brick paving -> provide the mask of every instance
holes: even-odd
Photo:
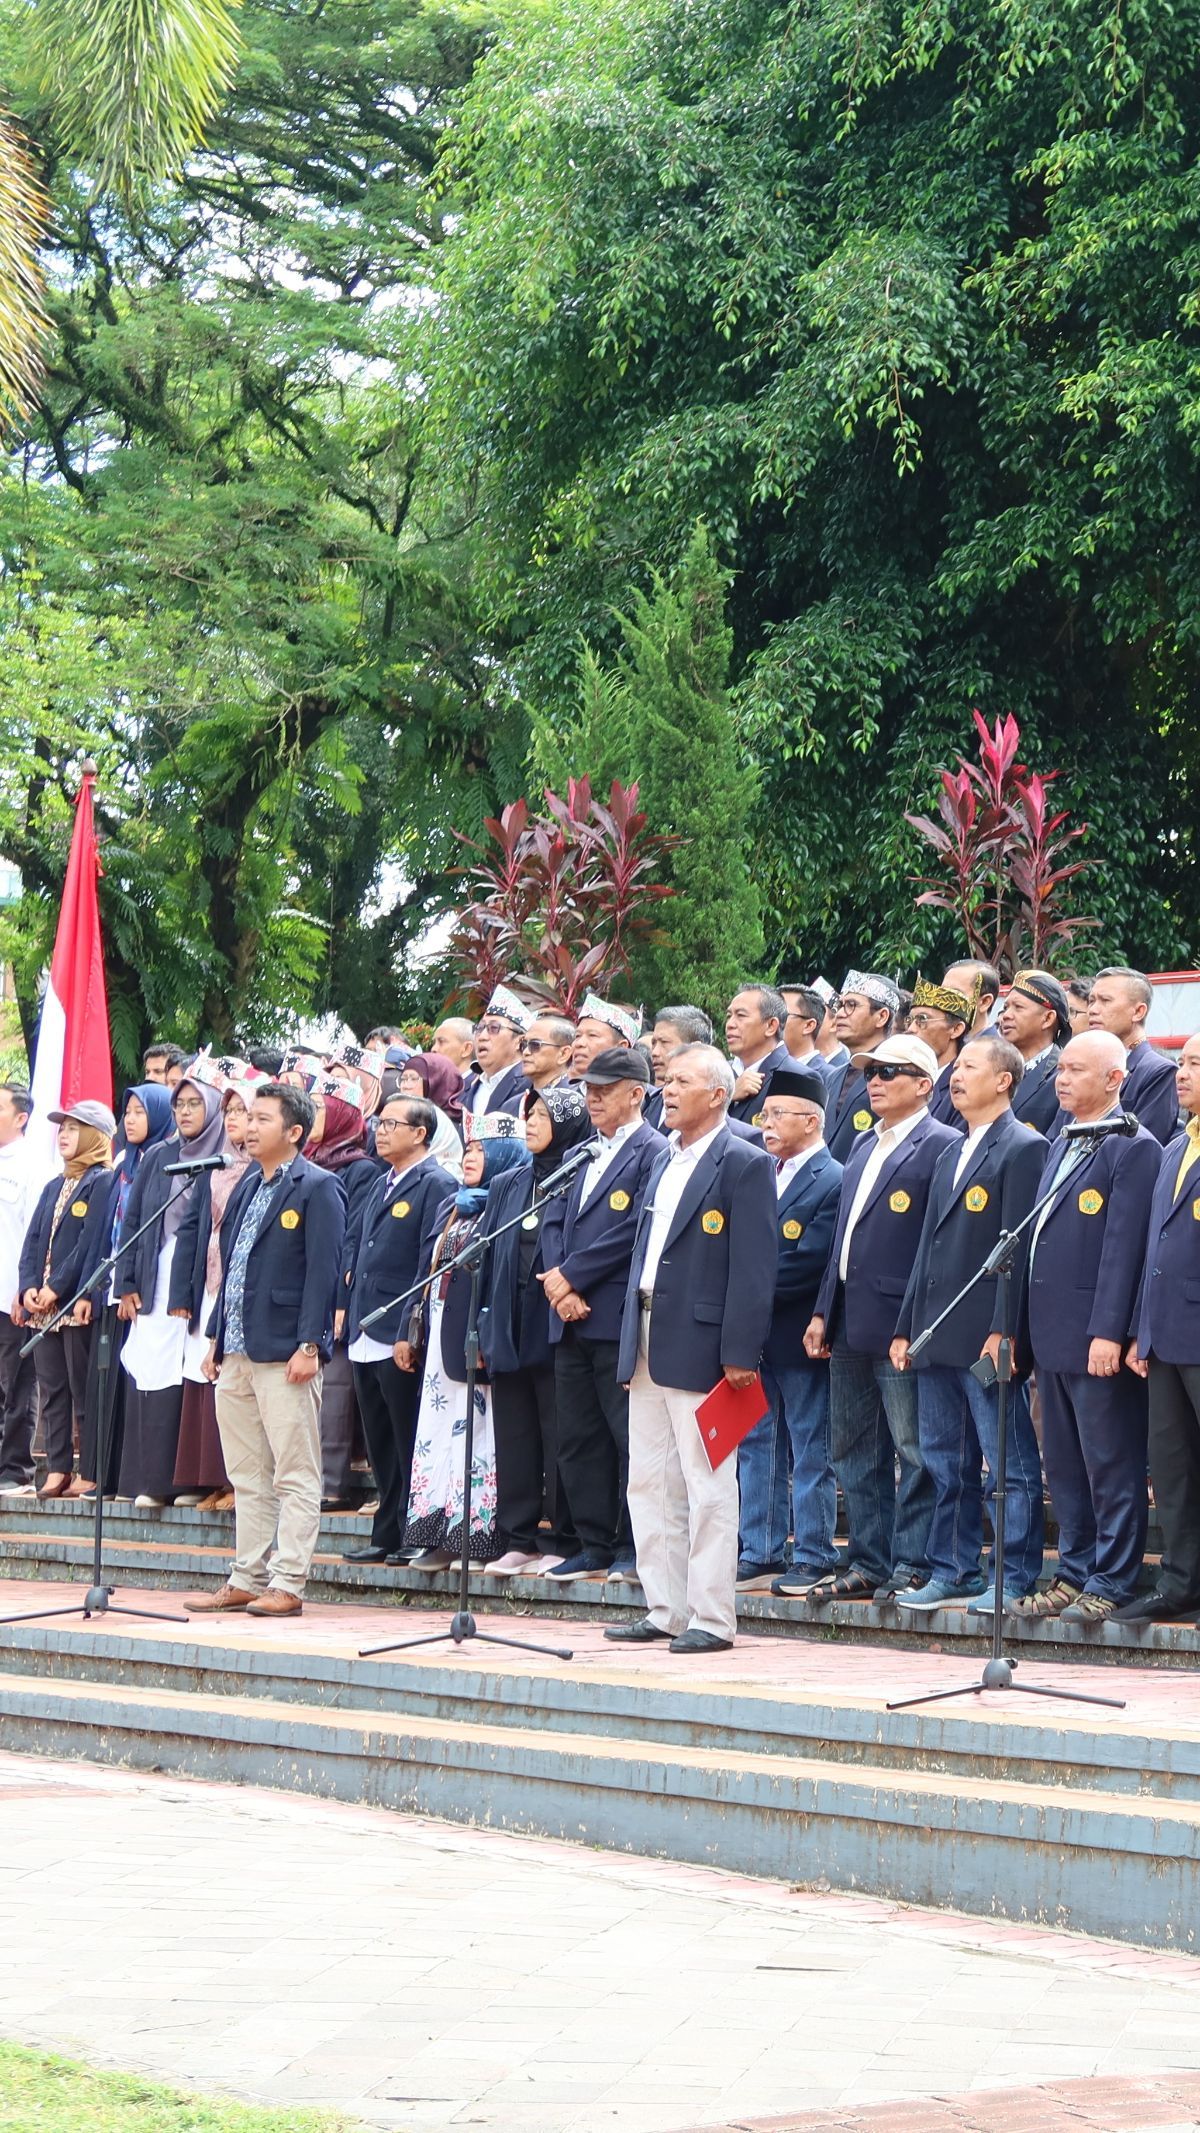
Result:
[[[839,2109],[764,2119],[739,2118],[717,2127],[710,2121],[686,2133],[1152,2133],[1192,2133],[1200,2124],[1200,2076],[1179,2075],[1157,2078],[1072,2081],[965,2096],[930,2096],[915,2102],[886,2103],[861,2110]]]

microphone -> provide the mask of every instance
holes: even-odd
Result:
[[[232,1165],[234,1159],[229,1153],[220,1153],[164,1165],[163,1174],[167,1176],[192,1175],[219,1170]]]
[[[1134,1137],[1139,1129],[1139,1121],[1133,1113],[1121,1112],[1115,1116],[1088,1123],[1074,1122],[1064,1127],[1061,1138],[1071,1141],[1091,1141],[1113,1136]]]
[[[543,1183],[539,1188],[539,1197],[543,1197],[560,1183],[571,1177],[577,1169],[591,1161],[600,1144],[597,1137],[579,1145]]]

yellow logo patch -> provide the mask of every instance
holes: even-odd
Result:
[[[87,1215],[88,1209],[88,1202],[85,1200],[80,1200],[72,1203],[70,1211],[73,1217],[81,1218]]]
[[[705,1212],[701,1218],[701,1229],[707,1235],[716,1236],[722,1233],[725,1225],[725,1217],[720,1210],[712,1209]]]
[[[289,1208],[284,1210],[280,1216],[280,1225],[287,1230],[294,1230],[300,1226],[301,1218],[300,1214],[297,1210]]]
[[[795,1219],[789,1219],[782,1224],[782,1235],[789,1241],[797,1241],[803,1234],[803,1225]]]
[[[1100,1212],[1104,1205],[1104,1196],[1098,1191],[1094,1189],[1084,1190],[1079,1194],[1077,1203],[1079,1211],[1085,1215],[1091,1216]]]
[[[964,1203],[967,1210],[971,1212],[979,1212],[984,1210],[989,1202],[989,1194],[982,1186],[973,1186],[966,1191]]]
[[[750,1122],[753,1127],[760,1129],[765,1125],[765,1113],[761,1110],[752,1115]]]
[[[1195,1199],[1192,1205],[1193,1218],[1200,1222],[1200,1199]]]
[[[392,1217],[398,1219],[406,1217],[410,1212],[410,1203],[402,1199],[392,1204],[391,1211]]]
[[[612,1192],[609,1197],[609,1205],[611,1210],[619,1213],[627,1210],[631,1204],[629,1194],[623,1190],[619,1189]]]
[[[889,1202],[889,1207],[892,1212],[899,1214],[909,1211],[912,1203],[908,1193],[898,1189],[890,1195]]]
[[[872,1112],[867,1109],[859,1109],[853,1116],[853,1124],[856,1131],[865,1131],[873,1125],[874,1119]]]

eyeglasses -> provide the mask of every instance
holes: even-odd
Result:
[[[917,1068],[896,1063],[884,1062],[867,1068],[865,1074],[866,1081],[877,1080],[886,1083],[894,1082],[898,1078],[928,1078]]]
[[[538,1040],[526,1038],[521,1041],[520,1047],[521,1053],[529,1053],[536,1052],[542,1049],[566,1049],[550,1040]]]
[[[512,1025],[500,1020],[486,1020],[477,1025],[476,1033],[493,1035],[504,1034],[515,1034]]]
[[[204,1112],[205,1106],[202,1099],[189,1096],[184,1096],[175,1098],[173,1107],[177,1113],[184,1111],[190,1112],[195,1111]]]

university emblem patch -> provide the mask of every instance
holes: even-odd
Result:
[[[619,1189],[612,1192],[609,1197],[609,1205],[611,1210],[619,1213],[627,1210],[630,1205],[630,1195],[623,1190]]]
[[[80,1218],[86,1216],[88,1209],[88,1202],[85,1200],[79,1200],[71,1204],[71,1213],[73,1217]]]
[[[859,1109],[853,1116],[853,1124],[856,1131],[864,1131],[870,1128],[874,1121],[873,1115],[869,1109]]]
[[[391,1213],[393,1217],[398,1219],[406,1217],[410,1212],[410,1202],[402,1199],[392,1204]]]
[[[722,1212],[716,1209],[710,1209],[701,1216],[701,1229],[707,1235],[716,1236],[722,1233],[725,1225],[725,1218]]]
[[[911,1199],[908,1193],[899,1189],[891,1194],[889,1201],[890,1211],[900,1214],[907,1212],[911,1206]]]
[[[1104,1197],[1100,1192],[1094,1189],[1088,1189],[1079,1194],[1077,1203],[1079,1211],[1085,1215],[1094,1215],[1100,1212],[1104,1204]]]
[[[789,1219],[782,1224],[782,1235],[789,1241],[797,1241],[803,1234],[803,1225],[795,1219]]]
[[[964,1204],[967,1210],[971,1212],[979,1212],[984,1210],[989,1202],[989,1195],[986,1189],[980,1186],[973,1186],[966,1192]]]
[[[296,1209],[288,1208],[283,1211],[280,1216],[280,1225],[287,1230],[294,1230],[300,1226],[301,1218],[300,1214]]]

